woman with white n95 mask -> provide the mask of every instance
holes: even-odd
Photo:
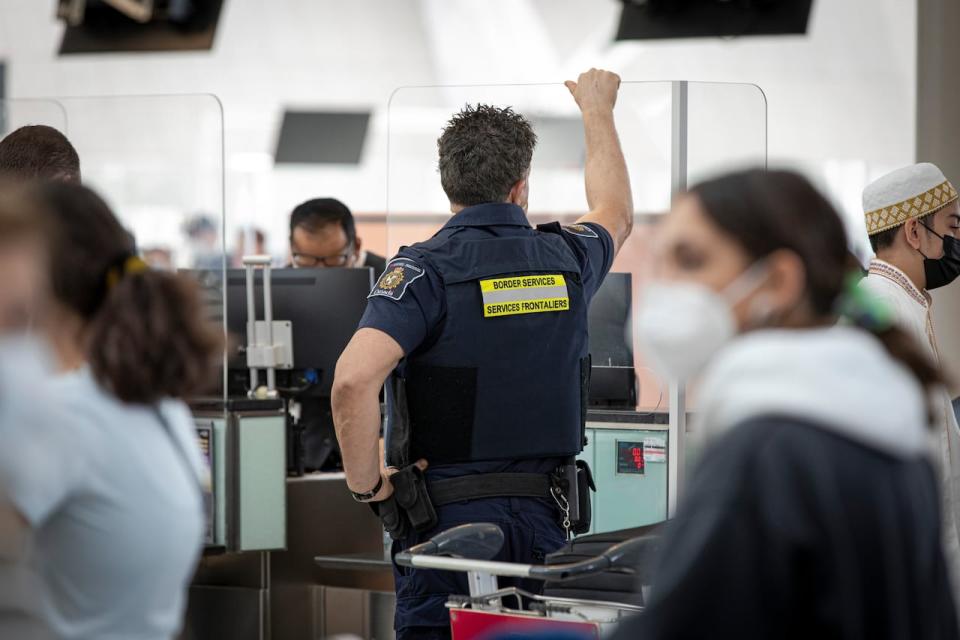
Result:
[[[856,290],[842,221],[828,202],[803,177],[787,172],[746,171],[704,182],[682,195],[657,228],[653,240],[655,275],[641,299],[638,317],[644,356],[665,374],[681,381],[696,376],[700,383],[692,424],[705,437],[706,447],[687,484],[676,518],[668,524],[645,613],[624,624],[617,637],[668,638],[694,637],[875,639],[880,638],[958,638],[957,620],[941,548],[939,499],[930,455],[929,414],[925,392],[942,381],[941,374],[891,321],[890,313]],[[838,324],[841,311],[850,319]]]

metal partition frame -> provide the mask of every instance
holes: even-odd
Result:
[[[671,191],[673,198],[687,189],[693,176],[695,181],[711,175],[751,165],[767,168],[767,102],[764,92],[756,85],[671,81]],[[669,382],[669,441],[674,444],[668,449],[668,516],[674,516],[679,498],[684,493],[689,452],[687,447],[688,425],[687,385],[674,380]],[[742,124],[734,129],[734,135],[752,133],[755,139],[732,149],[733,153],[716,156],[716,148],[690,148],[697,139],[691,137],[691,127],[717,130],[714,120],[734,113],[742,119],[756,124],[755,128]],[[749,93],[753,99],[745,99]]]

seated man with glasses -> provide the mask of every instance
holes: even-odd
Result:
[[[362,250],[362,240],[357,237],[354,219],[350,210],[341,201],[331,198],[319,198],[306,201],[293,210],[290,220],[290,246],[293,268],[349,267],[373,267],[375,280],[385,271],[386,262],[383,256]]]
[[[330,197],[307,200],[293,209],[290,219],[290,238],[291,266],[295,268],[334,268],[373,267],[375,281],[379,280],[386,267],[385,257],[361,250],[361,240],[357,237],[354,219],[348,207],[338,200]],[[341,470],[339,447],[335,438],[329,398],[307,395],[299,398],[301,440],[304,470]]]

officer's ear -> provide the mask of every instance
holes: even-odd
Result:
[[[526,210],[528,201],[529,189],[529,171],[524,174],[523,178],[515,183],[509,192],[507,201],[512,204],[516,204]]]

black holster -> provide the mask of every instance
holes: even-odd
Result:
[[[436,512],[430,498],[423,472],[415,465],[410,465],[389,477],[395,492],[388,499],[379,503],[373,503],[374,511],[380,518],[384,528],[393,540],[401,540],[407,537],[412,531],[423,532],[434,528],[438,521]]]
[[[403,469],[414,462],[409,459],[411,437],[409,413],[407,403],[406,380],[394,372],[387,381],[391,388],[392,401],[389,406],[390,410],[387,419],[389,425],[388,446],[385,453],[387,465]]]
[[[411,530],[410,524],[405,513],[400,508],[394,495],[392,495],[384,501],[368,503],[375,514],[379,518],[384,529],[391,537],[394,540],[403,540],[408,536]]]
[[[592,502],[590,492],[597,490],[588,464],[584,460],[571,460],[557,468],[553,476],[555,484],[562,492],[566,498],[569,511],[568,516],[570,523],[569,531],[575,534],[585,533],[590,530],[592,519]]]

